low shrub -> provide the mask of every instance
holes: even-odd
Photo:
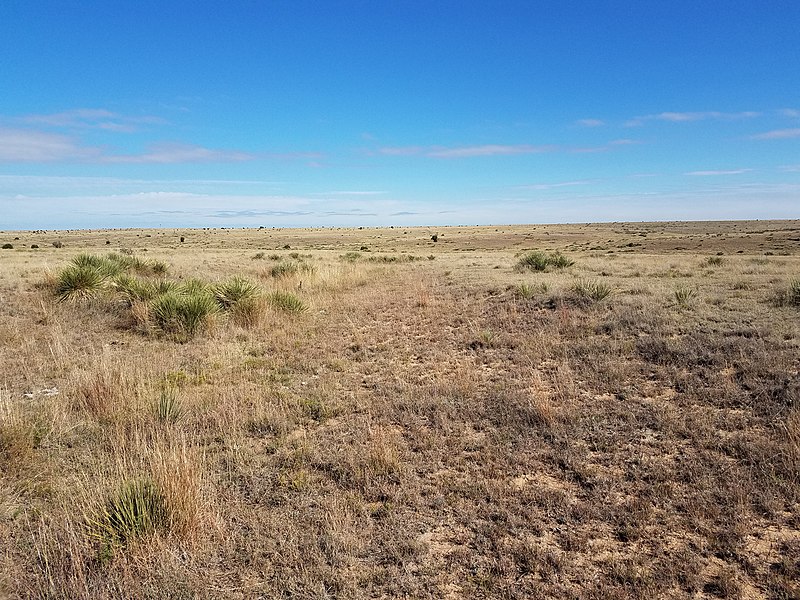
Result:
[[[134,540],[168,528],[168,512],[164,496],[152,480],[147,477],[126,482],[112,495],[108,498],[97,514],[87,520],[92,535],[106,547],[125,546]]]
[[[187,339],[199,333],[202,329],[210,327],[219,310],[218,305],[212,295],[204,292],[188,293],[170,292],[157,297],[150,303],[150,315],[155,325],[164,332],[172,335],[179,339]]]
[[[576,282],[572,287],[573,292],[580,297],[587,298],[597,302],[607,298],[612,292],[611,287],[602,282],[582,279]]]
[[[107,274],[94,266],[72,264],[62,270],[58,277],[55,292],[60,301],[69,301],[73,302],[94,299],[104,291],[108,278]]]
[[[271,306],[276,309],[281,311],[293,313],[301,313],[308,310],[308,306],[303,300],[293,293],[279,290],[269,294],[267,298]]]

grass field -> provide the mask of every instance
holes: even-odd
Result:
[[[269,229],[0,232],[0,278],[0,598],[800,598],[800,221],[632,223],[536,226],[285,230]]]

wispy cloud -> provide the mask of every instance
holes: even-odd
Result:
[[[585,119],[581,119],[576,121],[576,125],[583,127],[593,128],[598,127],[605,125],[605,121],[598,119],[589,118]]]
[[[684,175],[693,176],[715,176],[736,175],[751,172],[754,170],[746,167],[742,169],[726,170],[708,170],[694,171],[686,173]]]
[[[255,159],[255,155],[239,151],[217,150],[189,144],[168,143],[154,145],[146,152],[141,154],[121,155],[106,155],[101,158],[101,162],[112,163],[143,164],[155,164],[196,163],[201,162],[235,162]]]
[[[707,120],[724,120],[729,121],[747,119],[761,116],[762,113],[754,111],[732,112],[708,111],[700,111],[698,112],[665,112],[634,117],[625,123],[625,127],[632,127],[641,126],[650,121],[658,121],[676,123],[680,123],[693,122]]]
[[[463,158],[510,155],[519,155],[550,152],[556,150],[556,146],[521,144],[512,145],[492,144],[452,147],[431,146],[427,147],[418,146],[400,147],[384,147],[377,150],[380,154],[392,156],[409,156],[418,155],[436,158]]]
[[[488,156],[529,154],[536,153],[542,153],[551,151],[555,148],[551,146],[535,146],[526,144],[512,145],[505,145],[490,144],[484,145],[437,149],[432,150],[428,152],[428,156],[440,158],[454,158]]]
[[[368,190],[364,191],[360,190],[347,190],[343,191],[333,191],[321,193],[316,195],[321,195],[325,196],[329,195],[338,196],[369,196],[384,195],[388,193],[385,191],[374,191]]]
[[[800,137],[800,128],[788,128],[786,129],[781,129],[773,130],[751,136],[751,139],[758,140],[790,139]]]
[[[56,113],[24,116],[19,118],[20,122],[31,125],[58,128],[81,129],[97,129],[115,132],[129,133],[135,131],[142,125],[161,125],[168,122],[164,119],[150,115],[140,116],[131,116],[123,115],[104,109],[97,109],[81,108]]]
[[[639,144],[643,142],[638,140],[630,139],[623,139],[613,140],[601,146],[581,147],[575,147],[570,149],[570,152],[577,153],[591,153],[606,152],[615,148],[620,147]]]
[[[800,118],[800,110],[788,108],[779,109],[778,113],[784,117],[793,118]]]
[[[574,180],[576,181],[571,181],[551,183],[545,183],[516,186],[515,189],[524,190],[543,191],[565,187],[582,186],[592,184],[597,182],[597,180]]]
[[[84,160],[100,156],[100,150],[96,148],[83,147],[71,137],[60,134],[20,129],[6,129],[0,128],[0,162],[49,162],[75,160]]]

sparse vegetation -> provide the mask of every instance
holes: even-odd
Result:
[[[268,300],[271,306],[278,310],[290,313],[301,313],[308,310],[308,305],[299,297],[294,293],[278,290],[268,295]]]
[[[696,289],[686,286],[678,286],[674,291],[674,296],[676,303],[680,306],[684,307],[688,306],[691,301],[696,295]]]
[[[516,269],[521,271],[528,270],[543,272],[549,267],[559,269],[563,269],[574,265],[574,261],[559,253],[548,254],[540,251],[533,251],[525,254],[520,258],[516,265]]]
[[[69,251],[7,252],[3,257],[0,335],[5,351],[0,375],[0,596],[9,598],[336,597],[594,598],[707,597],[792,598],[800,578],[797,509],[800,493],[800,385],[796,377],[800,288],[796,221],[774,222],[623,224],[447,229],[433,261],[405,259],[430,243],[424,230],[387,229],[282,231],[192,230],[181,247],[176,232],[59,232]],[[546,260],[561,252],[578,266],[517,272],[507,268],[513,248],[541,247]],[[250,262],[257,248],[287,245],[273,262]],[[304,262],[315,268],[272,278],[270,267]],[[25,233],[14,246],[49,245],[48,233]],[[139,266],[169,256],[167,273]],[[680,286],[687,286],[689,310],[678,310]],[[90,280],[61,281],[81,269]],[[191,297],[202,306],[180,314]],[[722,266],[706,261],[724,251]],[[250,306],[253,319],[236,316]],[[357,258],[347,252],[368,244]]]
[[[581,279],[574,283],[571,289],[577,295],[582,298],[587,298],[592,300],[598,302],[608,297],[612,292],[611,288],[607,283],[591,280]]]

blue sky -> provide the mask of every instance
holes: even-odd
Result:
[[[420,225],[800,217],[800,3],[793,1],[475,1],[150,1],[4,0],[0,5],[0,229],[190,226],[323,226]]]

